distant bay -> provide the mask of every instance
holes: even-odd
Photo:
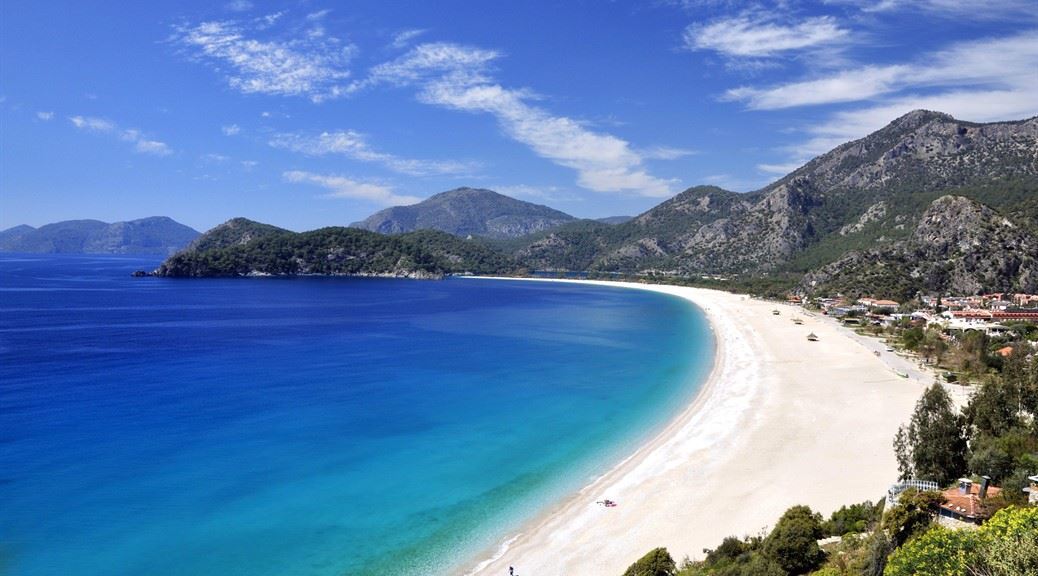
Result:
[[[129,277],[130,271],[156,267],[154,258],[0,254],[0,569],[18,575],[310,575],[439,573],[497,541],[545,507],[599,475],[687,404],[710,367],[713,345],[702,313],[677,298],[638,290],[558,284],[454,279],[442,281],[333,278],[173,280]]]

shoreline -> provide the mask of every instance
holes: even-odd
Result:
[[[513,565],[517,574],[618,575],[653,547],[666,546],[676,560],[702,558],[702,549],[719,545],[724,536],[753,534],[776,521],[787,507],[804,502],[826,515],[840,505],[879,499],[898,474],[891,444],[897,426],[907,419],[924,385],[915,380],[903,381],[841,328],[808,316],[798,307],[708,289],[608,281],[529,279],[523,281],[567,282],[648,290],[684,298],[704,312],[714,338],[715,356],[709,375],[686,405],[654,435],[602,475],[462,565],[459,575],[504,574]],[[812,353],[835,354],[833,366],[811,361]],[[594,503],[606,498],[619,502],[617,508],[605,508]],[[807,342],[808,331],[819,333],[820,342]],[[790,316],[803,317],[804,325],[793,325]],[[835,376],[843,376],[836,386],[825,382]]]

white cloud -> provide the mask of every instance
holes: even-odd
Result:
[[[541,202],[548,202],[552,203],[561,202],[580,202],[582,199],[571,191],[557,186],[535,186],[521,184],[517,185],[496,185],[491,187],[491,189],[507,196],[518,198],[525,198]]]
[[[159,141],[143,139],[140,139],[135,142],[134,148],[136,152],[159,156],[166,156],[173,153],[167,144]]]
[[[139,153],[160,156],[166,156],[173,153],[172,149],[165,143],[161,141],[146,139],[139,130],[132,128],[120,130],[115,122],[101,118],[76,115],[69,117],[70,122],[78,129],[101,133],[111,133],[123,141],[133,143],[135,151]]]
[[[861,101],[866,103],[858,108],[845,109],[801,130],[808,135],[806,140],[783,149],[789,159],[778,164],[764,164],[757,167],[764,171],[777,173],[879,129],[901,115],[917,109],[941,111],[963,120],[981,122],[1014,120],[1038,115],[1038,30],[1012,36],[956,43],[946,48],[923,55],[909,63],[850,68],[826,77],[765,88],[742,88],[730,91],[726,98],[744,100],[750,108],[762,110]]]
[[[728,57],[739,57],[760,58],[845,41],[850,32],[839,25],[834,18],[826,16],[814,17],[791,23],[779,23],[773,17],[744,14],[738,16],[722,18],[706,24],[694,24],[687,27],[684,33],[685,46],[692,50],[705,50],[717,52]]]
[[[250,171],[254,168],[259,165],[259,161],[249,160],[243,160],[239,162],[245,171]]]
[[[355,160],[380,164],[393,171],[415,176],[458,174],[471,173],[476,167],[470,163],[402,158],[394,155],[374,150],[370,147],[364,135],[351,130],[324,132],[318,135],[309,135],[297,133],[288,133],[276,134],[269,142],[270,146],[314,156],[342,155]]]
[[[724,100],[744,101],[752,109],[772,109],[867,100],[909,89],[942,87],[960,89],[967,86],[997,86],[1010,89],[1031,88],[1038,74],[1038,32],[1029,32],[1015,36],[958,43],[948,48],[927,54],[912,63],[881,66],[863,66],[844,70],[828,76],[764,88],[742,87],[730,90],[725,95]]]
[[[823,78],[786,84],[766,89],[743,87],[728,90],[722,99],[730,101],[745,101],[750,109],[774,109],[816,104],[859,101],[889,92],[905,77],[906,72],[911,71],[908,66],[866,66],[858,69],[845,71]]]
[[[101,132],[109,132],[115,130],[115,124],[108,120],[102,118],[81,116],[76,115],[69,118],[70,121],[76,128],[90,131]]]
[[[490,113],[495,116],[506,134],[529,147],[538,155],[577,172],[579,186],[598,192],[631,192],[650,197],[664,197],[672,195],[675,182],[654,177],[643,168],[642,157],[632,149],[626,141],[606,133],[593,132],[570,118],[553,115],[542,109],[525,103],[523,92],[506,89],[496,84],[459,85],[449,78],[428,84],[421,93],[419,98],[426,102],[459,110]]]
[[[250,38],[249,34],[259,31],[228,21],[211,21],[192,26],[179,26],[175,28],[174,41],[191,50],[201,59],[225,74],[229,86],[247,94],[267,94],[287,96],[305,96],[316,102],[343,96],[346,88],[342,83],[350,74],[348,66],[356,50],[355,46],[324,34],[320,27],[311,27],[303,37],[286,40],[275,39],[261,40]],[[268,18],[268,27],[277,20]]]
[[[950,18],[967,17],[978,20],[994,20],[1006,18],[1024,18],[1032,20],[1037,17],[1033,0],[827,0],[827,3],[858,6],[862,11],[874,13],[901,11],[917,11]]]
[[[420,198],[409,196],[396,195],[390,186],[380,184],[359,182],[341,175],[325,175],[302,171],[286,171],[281,175],[286,182],[313,184],[328,190],[324,197],[333,198],[341,198],[365,200],[381,205],[405,205],[420,202]]]
[[[52,120],[54,116],[54,112],[50,111],[38,111],[35,116],[40,120],[44,121],[48,121]]]
[[[367,79],[355,85],[356,89],[386,83],[394,85],[417,85],[419,89],[418,100],[429,104],[468,112],[492,114],[509,137],[527,146],[540,156],[577,172],[579,185],[587,189],[600,192],[632,192],[643,196],[662,197],[671,195],[676,182],[657,178],[649,174],[643,167],[643,157],[624,140],[610,134],[593,131],[571,118],[554,115],[539,107],[528,104],[529,91],[504,88],[493,80],[490,74],[490,64],[500,56],[495,51],[443,43],[431,43],[417,46],[396,60],[375,67]]]
[[[232,136],[236,135],[240,133],[241,129],[237,124],[232,124],[228,125],[221,126],[222,133],[227,136]]]
[[[698,151],[689,149],[662,146],[658,146],[638,151],[643,159],[670,160],[674,160],[698,154]]]
[[[394,36],[391,47],[398,50],[406,48],[415,39],[427,31],[423,29],[413,29],[400,32]]]
[[[447,43],[426,43],[417,46],[398,59],[375,66],[365,81],[355,84],[354,89],[364,88],[380,84],[403,85],[450,76],[457,82],[473,83],[488,80],[486,70],[490,63],[501,55],[495,51]]]
[[[859,138],[881,128],[899,116],[917,109],[941,111],[963,120],[979,122],[989,122],[1015,120],[1038,115],[1038,101],[1033,97],[1038,91],[1038,78],[1030,89],[1010,90],[962,90],[930,95],[910,95],[884,103],[860,109],[838,112],[826,120],[807,129],[811,139],[791,149],[800,158],[806,159],[825,152],[845,142]]]
[[[757,167],[760,171],[771,174],[784,175],[793,172],[803,164],[799,162],[789,162],[791,163],[775,164],[758,164]]]

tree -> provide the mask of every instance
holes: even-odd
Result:
[[[914,326],[904,331],[901,336],[902,343],[905,349],[912,351],[917,350],[924,338],[924,332],[922,328],[917,326]]]
[[[949,484],[966,471],[966,439],[962,419],[953,412],[952,400],[940,384],[935,382],[924,393],[918,402],[908,425],[900,427],[894,441],[894,446],[899,465],[901,480],[918,479],[934,481],[941,485]]]
[[[977,531],[980,540],[979,553],[970,563],[970,574],[977,576],[1013,576],[1027,574],[1038,574],[1038,507],[1010,507],[999,511]]]
[[[924,333],[921,341],[918,345],[918,349],[926,363],[940,364],[944,355],[948,348],[947,344],[942,337],[940,330],[934,329],[927,329]]]
[[[861,567],[861,574],[864,576],[883,576],[883,575],[889,556],[893,549],[891,541],[883,530],[876,530],[867,542],[867,554]]]
[[[884,528],[895,545],[899,546],[915,535],[922,532],[927,528],[938,511],[940,506],[945,500],[944,496],[938,492],[927,491],[921,492],[914,489],[907,489],[899,497],[898,504],[889,510],[883,521]]]
[[[665,547],[661,547],[652,550],[640,559],[634,563],[625,571],[623,576],[673,576],[677,570],[676,564]]]
[[[825,561],[825,554],[816,543],[823,535],[821,515],[812,512],[808,506],[793,506],[785,512],[772,531],[763,542],[763,551],[789,574],[805,574],[819,567]]]
[[[868,531],[881,515],[882,508],[867,501],[862,503],[844,506],[833,512],[829,520],[822,525],[826,536],[842,536],[848,533],[862,533]]]
[[[884,576],[966,576],[969,558],[978,547],[979,539],[975,531],[947,529],[941,526],[933,526],[923,534],[908,541],[891,555],[884,571]]]

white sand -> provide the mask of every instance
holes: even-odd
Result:
[[[712,374],[694,402],[652,440],[591,485],[525,527],[485,557],[472,563],[469,574],[505,575],[511,565],[519,575],[619,576],[629,565],[655,546],[666,546],[674,558],[701,558],[703,549],[717,546],[725,536],[755,534],[773,524],[790,505],[806,504],[826,515],[841,505],[881,498],[898,474],[891,441],[899,425],[907,420],[926,383],[899,378],[887,364],[838,326],[793,307],[717,291],[680,287],[624,284],[687,298],[705,311],[719,347]],[[619,506],[607,509],[594,503],[607,497]],[[819,335],[819,342],[806,341],[809,331]],[[794,316],[804,318],[803,326],[792,323]]]

